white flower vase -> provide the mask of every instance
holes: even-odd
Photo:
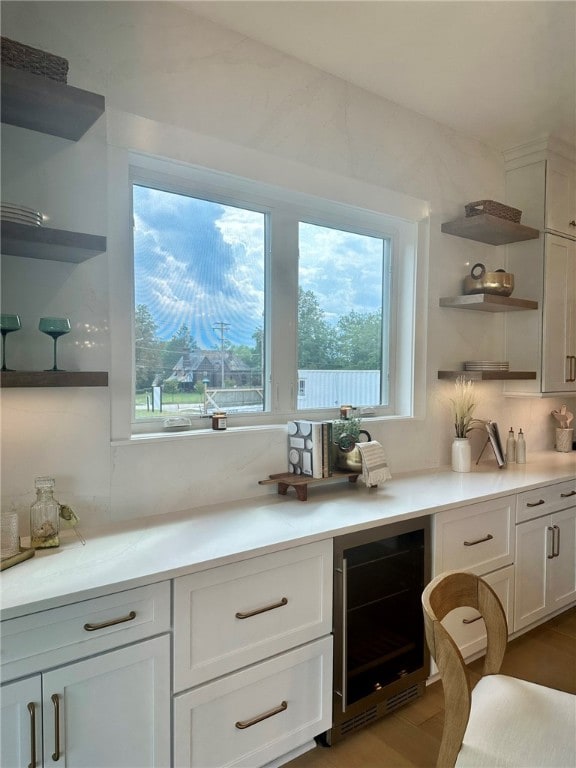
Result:
[[[454,438],[451,451],[452,470],[456,472],[461,472],[463,473],[471,471],[471,446],[468,438],[464,437],[465,438]]]

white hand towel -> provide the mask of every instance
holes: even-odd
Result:
[[[388,466],[383,447],[378,441],[370,441],[362,443],[357,443],[357,447],[361,453],[362,461],[362,478],[365,484],[369,487],[376,486],[392,478]]]

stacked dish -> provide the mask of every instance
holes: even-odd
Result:
[[[466,361],[464,364],[466,371],[509,371],[509,362],[481,361]]]
[[[43,222],[43,214],[25,206],[2,202],[0,205],[0,220],[5,221],[32,226],[42,226]]]

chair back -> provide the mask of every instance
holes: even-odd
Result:
[[[422,600],[426,638],[430,652],[436,663],[442,680],[445,700],[445,715],[443,735],[437,765],[446,768],[454,766],[464,737],[470,713],[471,699],[471,688],[467,667],[455,642],[441,622],[454,608],[469,607],[476,609],[484,619],[487,635],[487,650],[482,674],[498,674],[504,655],[508,635],[506,618],[498,597],[489,585],[479,577],[467,572],[451,571],[439,575],[428,584],[422,595]]]

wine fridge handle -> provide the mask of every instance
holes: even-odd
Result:
[[[347,559],[343,556],[342,565],[342,626],[341,630],[342,634],[342,682],[341,686],[342,694],[342,711],[346,712],[347,692]]]

